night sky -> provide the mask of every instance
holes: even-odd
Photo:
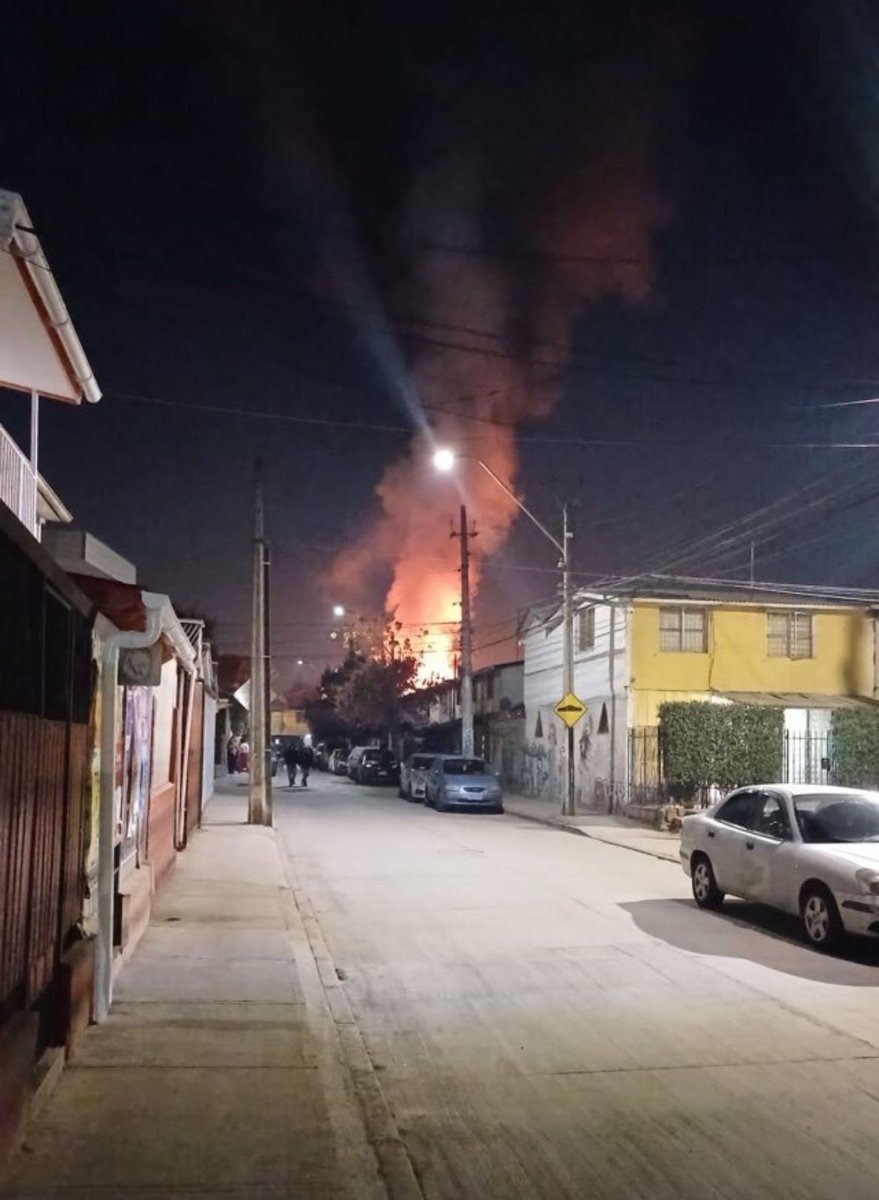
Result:
[[[759,578],[879,587],[877,451],[830,445],[879,441],[879,410],[828,406],[878,396],[879,12],[868,2],[745,4],[606,3],[338,4],[12,4],[4,13],[0,186],[22,193],[105,396],[98,406],[43,405],[42,471],[85,527],[136,563],[143,584],[170,593],[177,607],[217,618],[221,651],[247,648],[253,458],[263,458],[274,565],[274,649],[284,676],[311,678],[331,653],[329,607],[336,599],[363,613],[380,610],[393,564],[359,571],[373,551],[382,472],[410,450],[412,433],[453,410],[455,437],[487,459],[503,428],[518,456],[518,485],[527,504],[555,528],[562,497],[576,505],[576,566],[582,582],[647,568],[743,579],[749,558],[739,519],[765,508],[754,531]],[[477,662],[514,656],[516,611],[555,588],[553,551],[522,519],[485,566],[477,611]],[[433,508],[447,526],[459,501],[452,484],[428,478],[427,466],[412,506]],[[0,421],[23,437],[26,401],[0,395]]]

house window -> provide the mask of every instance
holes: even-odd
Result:
[[[578,651],[582,653],[592,649],[595,643],[595,608],[591,606],[578,611]]]
[[[813,645],[812,614],[800,612],[769,612],[767,616],[767,652],[769,657],[780,657],[792,659],[813,658]]]
[[[486,700],[490,701],[494,699],[494,676],[492,672],[489,675],[485,677],[485,696]]]
[[[660,611],[660,632],[659,647],[661,652],[707,653],[708,612],[704,609],[694,609],[678,607],[662,607]]]

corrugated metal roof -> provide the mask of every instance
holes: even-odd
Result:
[[[876,707],[877,701],[867,697],[842,696],[814,693],[788,693],[729,691],[713,693],[720,698],[736,703],[788,708],[821,709]]]

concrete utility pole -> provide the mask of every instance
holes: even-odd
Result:
[[[271,557],[268,541],[263,537],[262,543],[263,555],[263,668],[264,700],[264,737],[265,785],[264,824],[271,826],[273,821],[271,722],[271,703],[272,693],[270,601]]]
[[[264,532],[264,505],[261,466],[256,464],[255,515],[253,565],[250,721],[251,747],[248,820],[250,824],[272,825],[271,801],[270,739],[267,735],[270,719],[270,663],[268,653],[267,604],[268,566]]]
[[[570,562],[570,545],[573,535],[569,527],[568,507],[566,503],[563,507],[563,532],[561,565],[562,571],[563,626],[563,695],[574,692],[574,650],[573,605]],[[565,788],[563,800],[563,815],[575,815],[575,748],[574,727],[569,725],[566,730],[566,765]]]
[[[562,571],[563,631],[563,690],[565,695],[573,692],[574,676],[573,601],[571,578],[571,545],[573,534],[569,527],[567,504],[563,506],[563,535],[561,543],[527,507],[514,492],[482,459],[473,458],[476,463],[529,519],[560,554],[559,566]],[[573,726],[568,726],[567,732],[565,774],[562,801],[562,814],[573,815],[575,810],[575,771]],[[434,466],[440,471],[452,471],[456,460],[455,452],[448,448],[438,448],[433,457]],[[464,672],[463,660],[464,654],[464,614],[462,611],[462,734],[463,738]],[[462,506],[462,531],[466,529],[465,513]],[[469,632],[469,618],[466,625]],[[580,715],[586,710],[581,708]]]
[[[470,600],[469,567],[470,558],[469,545],[469,538],[477,534],[468,530],[466,506],[460,505],[460,530],[452,533],[452,537],[459,537],[461,546],[461,666],[460,670],[461,704],[461,754],[465,757],[472,757],[474,752],[473,682],[472,675],[472,630]]]

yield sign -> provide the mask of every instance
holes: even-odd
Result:
[[[583,717],[587,710],[586,706],[574,693],[570,692],[556,704],[554,711],[570,729]]]

